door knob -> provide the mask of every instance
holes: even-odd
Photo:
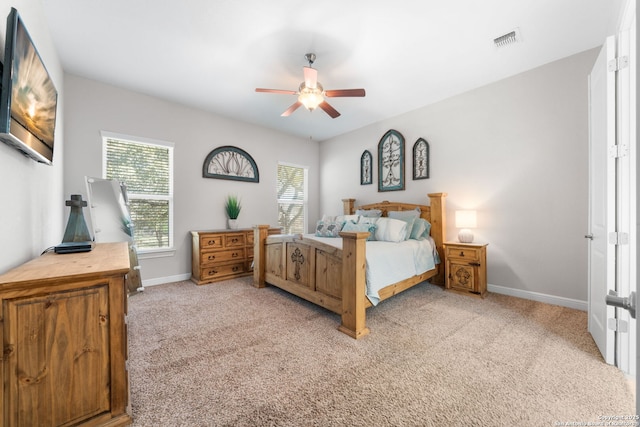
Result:
[[[612,306],[622,308],[628,310],[632,318],[636,318],[636,293],[632,291],[628,297],[619,297],[617,292],[613,290],[610,290],[608,295],[605,298],[606,304]]]
[[[594,237],[593,234],[588,234],[584,236],[584,237],[588,239],[593,240]]]

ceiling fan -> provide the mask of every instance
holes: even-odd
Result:
[[[340,116],[339,112],[323,99],[326,97],[365,97],[365,89],[324,90],[323,86],[317,81],[317,70],[311,67],[317,56],[313,53],[308,53],[304,56],[310,65],[303,68],[304,74],[304,80],[300,85],[298,91],[273,89],[255,88],[256,92],[261,92],[283,94],[298,95],[298,100],[280,115],[286,117],[290,115],[303,104],[310,112],[319,107],[333,118]]]

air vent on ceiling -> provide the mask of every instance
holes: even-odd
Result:
[[[495,47],[499,48],[511,45],[523,41],[520,33],[519,28],[517,28],[505,34],[498,37],[493,40]]]

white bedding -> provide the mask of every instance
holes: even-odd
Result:
[[[436,254],[434,240],[430,237],[426,239],[417,240],[411,239],[399,243],[380,241],[366,241],[366,293],[368,298],[374,306],[380,301],[379,290],[389,285],[425,272],[434,268],[439,261],[433,254]],[[317,237],[313,234],[304,235],[304,238],[313,239],[338,248],[342,249],[342,238],[331,238]]]

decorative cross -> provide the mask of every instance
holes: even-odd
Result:
[[[459,267],[455,274],[457,278],[459,283],[462,285],[467,285],[471,276],[471,273],[464,268],[460,268]]]
[[[294,252],[291,255],[291,259],[292,261],[295,265],[295,271],[294,275],[295,279],[299,281],[301,276],[300,275],[300,267],[304,262],[305,261],[304,257],[299,249],[300,248],[296,248]]]

